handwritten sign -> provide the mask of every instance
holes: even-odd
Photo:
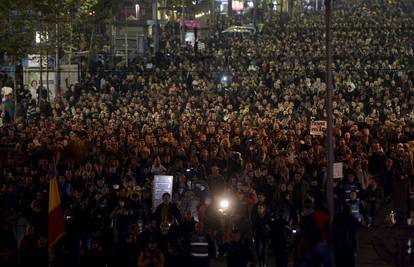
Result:
[[[342,162],[338,162],[333,164],[333,178],[335,179],[339,178],[343,178],[343,164]]]
[[[311,124],[310,129],[310,133],[311,135],[322,136],[327,127],[327,122],[325,121],[313,121]]]
[[[153,208],[155,209],[158,205],[162,203],[162,195],[165,193],[169,193],[172,197],[173,181],[173,176],[161,175],[156,175],[154,176],[153,187]]]

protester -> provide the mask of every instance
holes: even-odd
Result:
[[[233,229],[231,236],[231,242],[224,244],[222,249],[222,253],[226,255],[227,261],[227,267],[244,267],[248,266],[248,263],[254,261],[253,255],[248,243],[241,239],[240,233],[237,229]]]
[[[148,243],[147,248],[142,252],[141,253],[138,260],[138,266],[147,267],[164,267],[165,265],[165,258],[162,252],[159,251],[157,247],[157,243],[155,239],[150,239]]]
[[[335,263],[337,267],[346,266],[352,267],[355,266],[355,262],[357,246],[357,233],[360,225],[358,221],[351,213],[351,209],[347,206],[342,214],[338,214],[333,223],[333,239],[335,254]]]
[[[210,266],[210,258],[214,258],[215,250],[213,247],[212,241],[208,235],[204,231],[204,227],[201,223],[197,223],[195,227],[195,232],[191,235],[190,240],[190,244],[191,266],[195,266],[206,267]]]

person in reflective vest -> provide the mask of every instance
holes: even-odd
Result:
[[[210,238],[205,234],[203,225],[201,223],[197,223],[195,227],[195,232],[191,235],[190,244],[191,266],[198,267],[205,267],[209,266],[210,257],[214,257],[214,250],[215,252],[214,246]]]
[[[350,194],[350,198],[346,203],[346,204],[349,208],[352,215],[357,219],[359,223],[365,223],[364,221],[364,217],[363,208],[360,199],[358,199],[356,191],[352,191]]]

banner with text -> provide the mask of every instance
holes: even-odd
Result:
[[[173,176],[163,175],[156,175],[154,176],[153,187],[153,209],[156,209],[158,205],[162,203],[162,195],[165,193],[169,193],[172,198],[173,180]]]
[[[313,135],[319,136],[323,136],[324,132],[327,128],[327,122],[325,121],[314,121],[311,123],[310,130],[310,134]]]

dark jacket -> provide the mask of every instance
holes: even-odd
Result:
[[[223,246],[223,252],[228,254],[227,255],[227,266],[230,267],[246,267],[248,263],[253,261],[253,258],[252,251],[249,247],[246,242],[242,241],[235,242],[233,241],[229,243],[228,243]]]
[[[181,214],[179,210],[175,204],[171,203],[169,203],[167,208],[168,212],[167,217],[169,221],[180,224],[182,223],[182,219]],[[164,203],[161,203],[156,209],[154,213],[155,218],[157,221],[157,222],[159,226],[161,224],[163,219],[162,216],[162,210],[165,205]]]

